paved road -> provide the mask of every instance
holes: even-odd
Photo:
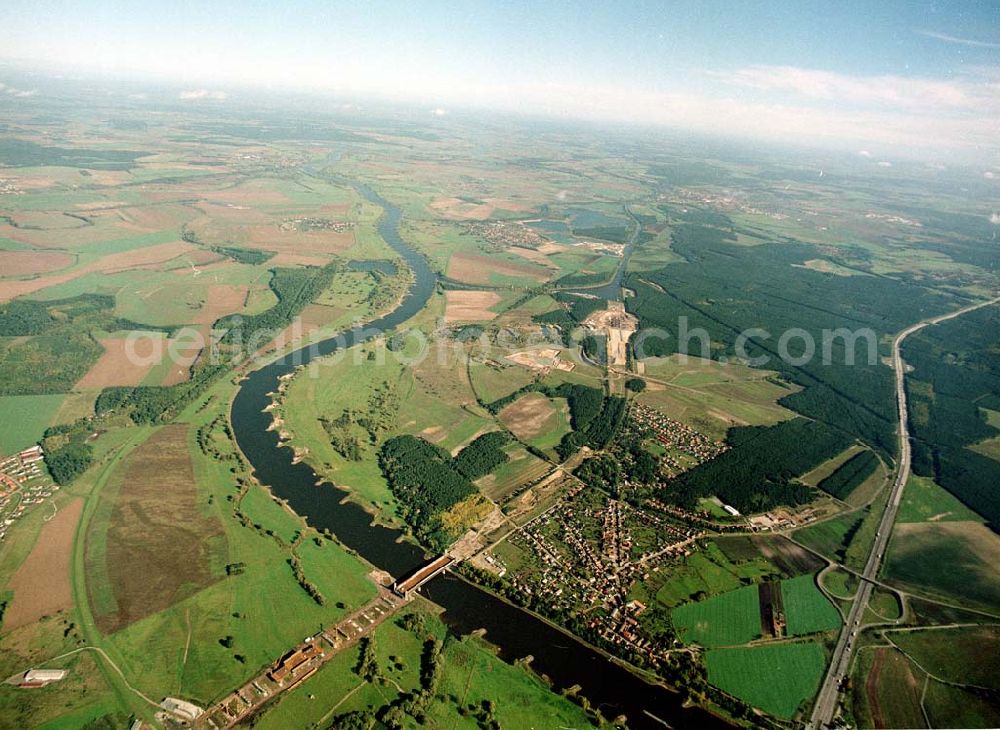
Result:
[[[829,726],[836,712],[841,682],[849,675],[854,647],[874,585],[871,581],[877,578],[908,477],[910,473],[911,450],[908,430],[905,385],[905,366],[901,354],[901,346],[906,337],[924,328],[1000,301],[999,297],[915,324],[897,334],[893,342],[892,359],[895,376],[898,412],[899,458],[895,480],[870,553],[862,574],[862,581],[835,648],[828,672],[820,689],[808,727],[815,729]]]

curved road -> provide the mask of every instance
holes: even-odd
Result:
[[[893,341],[892,360],[895,375],[898,412],[899,458],[897,473],[870,553],[862,574],[862,580],[836,645],[827,674],[819,691],[808,727],[815,729],[829,727],[836,713],[841,683],[849,674],[855,641],[861,628],[865,610],[872,594],[879,570],[898,510],[904,488],[910,473],[911,450],[908,431],[907,406],[905,388],[905,365],[901,353],[901,346],[906,337],[924,328],[1000,302],[1000,296],[993,299],[914,324],[897,334]]]

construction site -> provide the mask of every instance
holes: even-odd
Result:
[[[628,359],[627,352],[628,342],[634,332],[638,331],[638,319],[630,313],[626,312],[624,303],[620,301],[609,301],[607,309],[591,313],[582,324],[593,333],[605,335],[607,343],[607,363],[610,368],[626,368]]]

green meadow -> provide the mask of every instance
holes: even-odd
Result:
[[[790,719],[804,703],[812,698],[818,689],[825,669],[826,655],[818,643],[785,643],[727,649],[712,649],[705,654],[709,682],[723,690],[749,703],[781,718]]]

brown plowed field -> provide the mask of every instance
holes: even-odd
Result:
[[[446,306],[445,317],[446,323],[461,321],[485,321],[494,319],[498,314],[488,309],[500,301],[500,297],[496,292],[488,291],[445,290]]]
[[[105,339],[99,341],[105,351],[98,360],[76,385],[75,390],[99,389],[112,386],[135,386],[141,384],[146,375],[159,360],[152,357],[159,349],[165,353],[165,341],[143,337],[138,339],[129,347],[126,339]]]
[[[519,264],[495,259],[482,255],[460,252],[451,257],[448,267],[448,276],[459,281],[475,284],[489,284],[491,273],[507,276],[530,278],[540,281],[546,281],[550,276],[550,272],[530,264]]]
[[[52,272],[72,265],[76,258],[69,254],[57,252],[29,251],[0,251],[0,277],[19,277]]]
[[[7,630],[30,624],[44,617],[73,607],[70,568],[75,533],[84,503],[82,499],[78,498],[59,510],[55,516],[44,524],[35,545],[8,585],[14,596],[4,615],[3,628]]]

